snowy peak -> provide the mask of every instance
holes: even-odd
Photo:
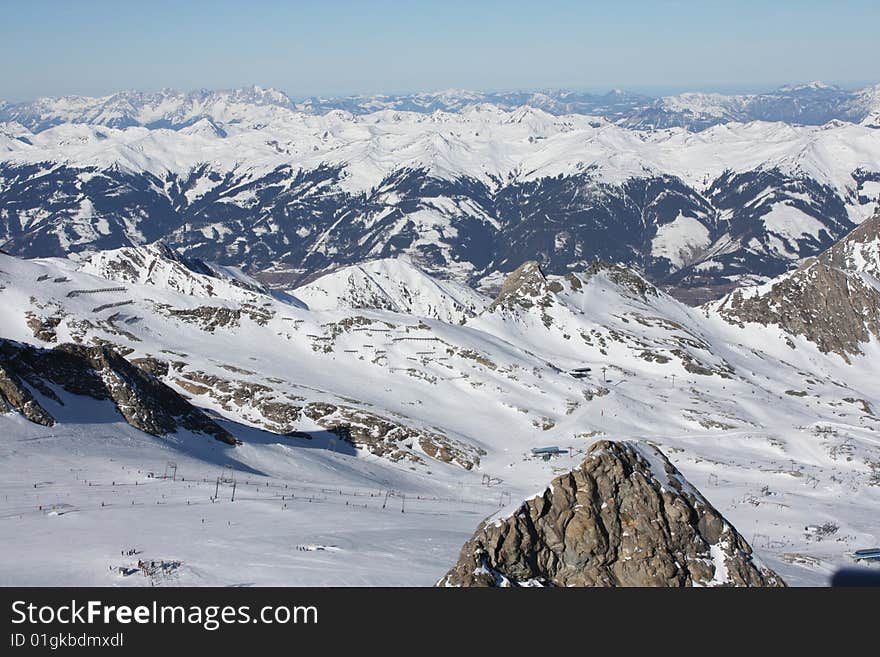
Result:
[[[148,245],[95,252],[79,256],[79,270],[113,281],[152,285],[198,297],[225,297],[237,298],[270,293],[264,286],[237,269],[216,267],[197,259],[186,258],[163,242],[159,241]]]
[[[546,315],[549,308],[560,305],[567,306],[583,311],[586,288],[591,285],[601,285],[621,298],[642,302],[659,295],[658,290],[635,271],[623,265],[596,261],[581,273],[570,273],[563,276],[546,276],[537,261],[528,261],[511,273],[504,282],[498,295],[489,308],[489,312],[501,309],[511,311],[540,309],[541,314]]]
[[[779,88],[779,92],[789,92],[809,90],[831,90],[838,91],[841,89],[833,85],[829,85],[821,81],[816,80],[808,83],[795,85],[785,85]]]
[[[553,303],[553,293],[562,290],[560,284],[551,285],[537,261],[527,261],[507,276],[497,296],[488,309],[492,311],[501,308],[509,310],[522,309],[530,309],[536,306],[547,307]]]
[[[536,262],[527,263],[510,277],[506,288],[489,310],[467,324],[471,327],[501,335],[514,344],[521,345],[577,378],[584,377],[607,362],[620,369],[657,368],[711,377],[730,378],[735,371],[722,353],[711,346],[710,339],[691,310],[649,283],[638,273],[624,266],[597,261],[583,271],[560,276],[544,276]]]
[[[361,309],[365,308],[385,310],[422,317],[438,319],[447,323],[460,324],[482,311],[490,303],[484,296],[465,286],[452,282],[435,279],[404,258],[389,258],[344,268],[321,277],[315,281],[294,290],[295,296],[304,302],[313,310]]]
[[[719,124],[756,121],[783,122],[800,125],[823,125],[835,119],[857,123],[865,119],[877,105],[864,103],[864,90],[851,91],[819,82],[812,82],[807,84],[785,86],[770,92],[750,94],[732,94],[689,92],[657,99],[647,107],[633,113],[624,120],[625,124],[633,127],[655,129],[664,129],[674,127],[685,127],[693,131],[700,131]]]
[[[238,89],[224,90],[201,90],[185,93],[168,89],[153,93],[127,91],[101,97],[70,96],[38,99],[34,101],[0,105],[0,121],[17,121],[36,132],[66,123],[99,125],[111,128],[124,128],[136,126],[181,129],[206,118],[219,123],[235,118],[240,119],[272,116],[272,110],[291,111],[292,103],[287,95],[275,89],[252,86]]]
[[[594,279],[601,279],[614,287],[620,296],[637,302],[647,302],[660,297],[660,292],[639,273],[633,269],[619,263],[611,263],[600,261],[594,261],[581,275],[575,274],[569,274],[564,278],[568,283],[567,290],[570,290],[568,297],[575,293],[580,294],[584,286]]]
[[[210,138],[225,138],[227,135],[226,131],[209,118],[205,117],[180,130],[180,134],[191,135]]]

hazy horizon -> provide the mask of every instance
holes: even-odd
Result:
[[[524,2],[414,2],[403,6],[388,2],[359,3],[346,0],[281,4],[260,1],[243,5],[225,0],[179,4],[158,0],[146,6],[109,2],[67,3],[45,0],[27,3],[6,3],[0,33],[0,97],[13,103],[46,96],[102,96],[133,88],[147,92],[168,88],[185,90],[239,88],[253,84],[282,90],[294,98],[407,93],[442,89],[503,90],[562,89],[603,93],[615,88],[651,95],[666,95],[683,91],[754,92],[817,80],[850,88],[874,81],[880,46],[874,33],[880,8],[869,2],[779,2],[770,6],[751,0],[738,3],[665,1],[591,4],[559,0],[536,4]]]
[[[608,87],[540,86],[513,88],[479,88],[459,87],[388,90],[325,94],[299,94],[278,87],[248,83],[233,87],[209,87],[179,88],[168,86],[149,88],[131,88],[119,89],[99,94],[49,94],[20,98],[5,96],[0,91],[0,102],[25,103],[45,98],[79,97],[98,98],[127,93],[155,94],[165,91],[187,94],[202,92],[218,92],[258,87],[282,92],[295,102],[312,98],[335,99],[350,97],[393,96],[404,96],[414,94],[437,94],[447,92],[466,92],[486,94],[555,92],[559,91],[590,94],[600,96],[618,90],[628,93],[654,97],[670,96],[686,93],[718,93],[724,95],[740,95],[769,93],[787,86],[800,86],[817,82],[847,90],[856,90],[880,84],[880,80],[834,81],[812,79],[800,81],[790,81],[777,84],[754,85],[713,86],[671,85],[659,87],[630,87],[620,86]]]

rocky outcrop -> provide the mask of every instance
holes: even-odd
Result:
[[[198,370],[187,369],[183,371],[176,371],[170,381],[190,395],[197,396],[205,395],[226,411],[244,418],[273,433],[287,435],[295,433],[302,409],[303,398],[279,391],[261,383],[224,378]]]
[[[168,362],[152,357],[143,357],[139,358],[130,359],[131,363],[153,376],[160,379],[168,374],[169,370],[169,366]]]
[[[406,426],[403,416],[382,415],[352,406],[324,401],[309,401],[304,397],[266,384],[284,383],[278,379],[267,379],[264,384],[253,380],[228,378],[192,368],[180,361],[169,363],[150,356],[131,360],[133,365],[174,385],[187,397],[205,397],[231,415],[273,433],[286,436],[309,437],[308,431],[303,430],[303,420],[308,421],[332,433],[353,447],[364,449],[375,455],[396,462],[402,461],[425,464],[424,455],[441,462],[454,464],[469,470],[479,465],[484,450],[452,438],[438,430],[433,431]],[[251,378],[257,373],[222,364],[223,369]]]
[[[64,344],[50,350],[41,349],[8,340],[0,340],[0,400],[33,422],[49,426],[55,424],[55,419],[32,394],[30,388],[62,405],[62,400],[49,384],[59,386],[68,392],[101,400],[111,400],[127,423],[145,432],[159,437],[174,432],[181,428],[207,434],[225,443],[236,444],[234,437],[173,390],[146,371],[132,364],[110,346],[105,345],[89,347],[75,344]]]
[[[456,565],[437,583],[444,586],[785,586],[777,575],[759,563],[743,537],[690,485],[658,449],[645,443],[600,441],[593,445],[581,466],[553,480],[546,490],[518,506],[510,513],[503,512],[483,522],[462,549]]]
[[[455,440],[439,432],[416,429],[363,410],[352,407],[321,402],[311,402],[302,409],[302,414],[320,426],[332,432],[353,446],[364,449],[375,455],[394,461],[425,462],[414,449],[416,444],[430,457],[439,461],[454,464],[469,470],[480,464],[480,456],[485,454],[484,450]]]
[[[234,328],[240,326],[241,310],[237,308],[232,308],[209,306],[200,306],[194,309],[173,309],[169,311],[170,316],[175,317],[187,322],[199,325],[203,330],[213,333],[218,327],[227,328]]]
[[[807,259],[798,269],[764,286],[736,290],[717,304],[718,311],[727,321],[741,325],[751,322],[767,325],[777,325],[790,334],[801,336],[814,343],[824,353],[835,352],[848,360],[849,356],[862,353],[860,345],[880,336],[880,222],[880,214],[861,225],[819,257]]]
[[[553,302],[548,293],[561,291],[562,287],[558,282],[554,284],[548,281],[537,261],[527,261],[507,276],[495,300],[490,304],[490,309],[502,307],[510,309],[519,308],[529,309],[535,306],[546,306]]]
[[[15,373],[5,366],[0,366],[0,412],[16,411],[31,422],[45,426],[54,426],[55,420],[39,403],[21,379]]]
[[[522,311],[538,313],[543,324],[548,328],[553,324],[553,318],[548,311],[554,306],[560,304],[556,295],[565,289],[562,283],[558,280],[551,280],[546,277],[537,261],[527,261],[506,277],[496,298],[487,308],[487,312],[501,312],[507,314],[516,314]]]
[[[46,342],[56,342],[57,338],[56,329],[60,323],[62,318],[57,316],[44,318],[39,316],[29,310],[26,314],[26,324],[32,331],[34,337]]]
[[[351,406],[320,401],[309,401],[305,398],[255,381],[231,379],[187,367],[182,364],[170,364],[151,358],[142,358],[131,361],[141,368],[165,378],[188,395],[206,397],[229,413],[273,433],[288,436],[309,436],[302,429],[302,421],[306,419],[337,436],[353,447],[364,449],[375,455],[396,462],[425,463],[424,455],[441,462],[454,464],[469,470],[479,465],[484,450],[458,441],[440,432],[413,428],[396,419]],[[239,370],[238,374],[251,375],[255,373]]]

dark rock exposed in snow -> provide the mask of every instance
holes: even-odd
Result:
[[[416,429],[366,411],[352,407],[321,402],[311,402],[302,409],[302,414],[357,448],[367,449],[372,454],[396,461],[422,462],[421,456],[413,449],[416,445],[430,457],[443,462],[452,463],[469,470],[480,463],[480,457],[486,453],[481,449],[455,440],[438,431]]]
[[[759,563],[743,537],[690,485],[658,449],[645,443],[600,441],[594,444],[582,465],[555,479],[545,491],[525,501],[510,514],[487,518],[463,547],[458,562],[437,584],[447,586],[785,586],[776,574]]]
[[[110,399],[129,424],[147,433],[162,436],[182,428],[211,435],[222,442],[236,444],[235,438],[198,409],[191,405],[177,393],[143,369],[138,368],[109,346],[91,346],[64,344],[48,351],[8,340],[0,340],[0,399],[6,406],[19,412],[30,421],[49,426],[54,425],[55,419],[33,394],[31,389],[59,404],[63,402],[51,385],[59,386],[68,392],[101,400]]]
[[[818,346],[821,351],[837,353],[845,357],[862,353],[861,345],[869,341],[872,336],[880,338],[880,213],[863,223],[846,237],[818,257],[808,259],[796,270],[763,287],[736,290],[719,303],[718,309],[727,320],[739,324],[754,322],[766,325],[777,325],[789,333],[803,336]]]

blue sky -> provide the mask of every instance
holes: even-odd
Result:
[[[657,93],[694,89],[731,91],[768,89],[782,84],[820,80],[850,85],[880,81],[880,2],[854,1],[819,2],[767,1],[688,2],[667,0],[602,2],[543,0],[409,2],[325,0],[321,2],[209,1],[179,2],[0,0],[0,98],[20,100],[43,95],[102,94],[125,89],[224,88],[254,84],[279,88],[295,97],[458,88],[493,90],[556,88],[604,91],[614,87]]]

